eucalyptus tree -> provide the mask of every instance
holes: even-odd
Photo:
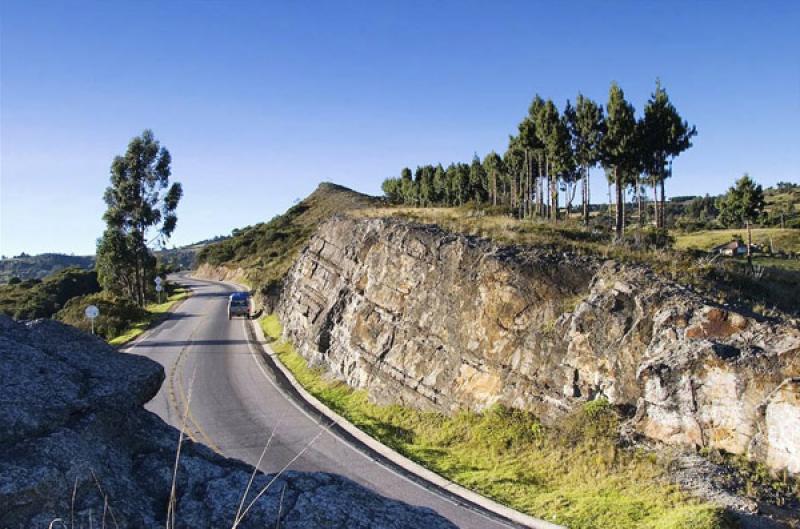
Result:
[[[525,164],[525,155],[524,150],[520,144],[519,136],[509,136],[509,145],[503,157],[503,162],[508,176],[510,188],[509,206],[518,211],[518,217],[524,217],[522,198],[522,185],[521,177],[523,173]]]
[[[696,128],[689,125],[687,121],[683,120],[670,100],[665,90],[657,79],[655,92],[651,96],[644,108],[643,129],[643,141],[646,152],[646,171],[650,177],[653,185],[656,223],[657,228],[665,228],[664,206],[665,202],[664,183],[665,179],[671,175],[671,167],[673,159],[692,146],[691,140],[697,133]],[[660,200],[656,188],[660,186]]]
[[[534,157],[543,149],[543,145],[539,140],[537,135],[535,122],[529,117],[525,117],[518,126],[519,133],[517,137],[518,146],[522,151],[524,157],[520,178],[522,193],[522,202],[523,216],[527,217],[531,215],[533,211],[533,197],[537,179],[533,173]]]
[[[568,133],[553,101],[548,99],[545,103],[540,106],[534,117],[537,137],[544,147],[544,167],[549,197],[549,217],[553,220],[557,220],[558,210],[558,194],[557,175],[559,171],[563,169],[565,158],[564,144],[568,137]]]
[[[407,167],[406,167],[401,170],[400,183],[400,194],[402,195],[404,204],[415,205],[417,200],[417,186],[414,180],[411,170]]]
[[[747,255],[749,260],[751,255],[752,235],[751,231],[752,223],[761,216],[765,208],[765,200],[762,186],[755,183],[746,173],[742,178],[736,181],[735,185],[729,189],[727,193],[718,200],[719,218],[722,223],[727,226],[745,225],[748,234]]]
[[[629,173],[629,169],[634,159],[632,153],[636,146],[636,123],[634,107],[626,101],[623,91],[615,81],[611,86],[609,92],[609,97],[606,108],[606,130],[601,142],[601,159],[608,170],[606,173],[614,184],[616,200],[615,235],[618,241],[623,240],[625,219],[624,206],[624,189],[627,183],[626,178]]]
[[[579,93],[576,100],[575,108],[568,107],[565,111],[570,132],[575,160],[582,173],[582,215],[584,224],[588,224],[589,219],[590,187],[589,170],[600,162],[600,146],[605,128],[603,107],[592,100]]]
[[[483,168],[488,177],[488,189],[492,205],[497,206],[498,202],[498,179],[502,179],[504,171],[503,168],[503,161],[497,153],[493,151],[486,155],[483,161]]]
[[[480,204],[486,202],[488,196],[486,182],[486,173],[480,159],[477,154],[474,154],[469,169],[470,199],[474,200],[475,204]]]
[[[534,193],[536,197],[536,206],[537,214],[541,216],[545,216],[546,210],[544,203],[545,188],[545,175],[543,171],[546,167],[546,153],[545,144],[542,140],[536,128],[540,122],[540,115],[545,106],[545,102],[537,93],[529,107],[527,118],[531,128],[528,132],[529,136],[529,141],[532,147],[532,151],[536,158],[537,174]]]
[[[559,179],[565,192],[565,207],[567,219],[569,215],[571,206],[577,186],[577,182],[580,177],[578,173],[571,141],[571,137],[566,116],[562,115],[555,125],[551,135],[552,150],[551,161],[556,176],[555,185],[555,194],[553,198],[557,220]],[[572,111],[571,103],[567,101],[566,110]]]
[[[450,189],[448,185],[445,171],[441,164],[437,164],[434,170],[433,177],[433,186],[435,198],[435,202],[438,204],[450,205]]]
[[[433,166],[429,165],[425,165],[416,168],[414,181],[416,182],[419,195],[419,205],[423,207],[434,205],[433,204],[436,198],[433,186]]]
[[[470,195],[469,166],[463,163],[455,163],[449,165],[446,171],[447,178],[450,185],[450,192],[454,205],[462,205],[469,200]]]
[[[98,279],[103,287],[110,292],[126,297],[141,306],[145,304],[156,269],[156,261],[148,245],[155,242],[163,246],[172,234],[177,224],[176,210],[183,193],[181,184],[177,182],[170,183],[172,155],[155,138],[152,130],[145,130],[141,135],[133,138],[129,143],[125,154],[114,158],[111,166],[110,185],[105,191],[104,200],[107,206],[103,218],[106,223],[106,228],[98,244],[97,255]]]
[[[402,196],[400,186],[400,179],[391,177],[385,179],[382,183],[381,188],[388,201],[393,204],[402,203]]]

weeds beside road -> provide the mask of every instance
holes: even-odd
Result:
[[[416,410],[396,405],[383,406],[370,403],[365,390],[355,390],[340,382],[327,379],[322,371],[311,368],[289,343],[281,339],[281,326],[275,314],[259,320],[266,335],[272,339],[271,348],[304,388],[329,407],[378,440],[402,454],[453,481],[522,512],[568,526],[572,529],[628,528],[673,529],[715,529],[727,527],[724,515],[718,507],[689,497],[666,480],[666,464],[652,454],[620,448],[616,441],[617,414],[606,401],[594,401],[576,412],[556,428],[545,427],[530,413],[496,406],[481,413],[461,412],[451,416]]]

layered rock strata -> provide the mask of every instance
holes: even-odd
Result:
[[[669,443],[718,448],[755,457],[774,467],[800,473],[800,331],[796,322],[768,321],[723,307],[642,267],[540,249],[497,246],[487,241],[448,233],[438,228],[391,219],[355,219],[337,216],[320,227],[289,273],[277,311],[287,335],[305,358],[355,387],[366,388],[374,400],[449,412],[464,408],[479,410],[496,403],[532,410],[545,420],[555,420],[582,402],[601,397],[629,411],[636,430],[651,438]]]

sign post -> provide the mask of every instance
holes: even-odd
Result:
[[[159,305],[161,302],[161,293],[163,289],[162,283],[162,279],[158,276],[156,276],[154,282],[155,280],[155,289],[158,294],[158,299]]]
[[[88,319],[90,319],[91,325],[91,331],[94,335],[94,320],[98,317],[100,313],[98,308],[94,305],[88,305],[85,310],[85,314]]]

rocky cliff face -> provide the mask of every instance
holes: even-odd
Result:
[[[0,515],[0,527],[102,527],[137,528],[164,527],[179,433],[141,406],[155,394],[164,377],[161,366],[142,357],[120,353],[98,339],[52,320],[21,324],[0,315]],[[328,474],[291,472],[280,477],[244,520],[240,527],[275,527],[279,518],[281,527],[391,528],[454,527],[433,512],[383,498],[341,477]],[[177,475],[176,527],[230,527],[252,469],[239,462],[220,457],[200,445],[185,442]],[[253,490],[261,489],[273,476],[258,474]]]
[[[796,323],[762,321],[715,305],[689,290],[657,276],[645,268],[535,249],[499,248],[486,241],[446,233],[436,228],[387,219],[360,220],[338,217],[321,226],[290,272],[277,310],[287,333],[305,357],[354,387],[367,388],[376,401],[399,401],[421,408],[451,411],[460,408],[481,409],[497,402],[534,411],[546,420],[553,420],[583,401],[602,397],[631,411],[633,425],[644,435],[669,443],[714,447],[757,457],[774,467],[800,473],[800,331]]]

